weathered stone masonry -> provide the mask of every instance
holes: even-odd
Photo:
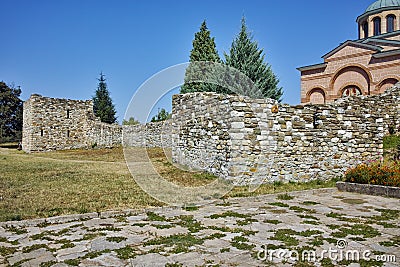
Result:
[[[122,144],[129,146],[145,146],[152,147],[165,145],[166,146],[171,146],[171,140],[169,135],[171,123],[150,123],[145,125],[123,126],[112,124],[103,123],[93,114],[93,104],[91,100],[86,101],[50,98],[37,95],[33,95],[24,103],[23,116],[23,132],[22,145],[24,151],[30,152],[82,148],[89,148],[94,146],[105,147],[110,147]],[[160,135],[163,130],[166,134]]]
[[[173,158],[176,162],[197,169],[202,169],[242,184],[266,181],[306,181],[312,179],[328,179],[342,174],[347,168],[367,159],[379,159],[383,152],[382,137],[392,123],[399,128],[400,87],[398,86],[379,96],[345,98],[329,105],[291,106],[277,103],[272,100],[251,99],[239,96],[228,96],[209,93],[196,93],[173,96]],[[273,113],[277,106],[279,112]]]
[[[347,168],[367,159],[379,159],[383,152],[382,138],[390,126],[400,129],[400,83],[395,87],[380,95],[344,98],[328,105],[316,105],[294,106],[279,104],[270,99],[252,99],[240,96],[221,95],[210,93],[194,93],[173,96],[173,119],[164,123],[149,123],[145,125],[123,126],[102,123],[94,116],[92,102],[49,98],[33,95],[24,105],[23,150],[29,152],[77,148],[89,148],[95,144],[99,146],[111,146],[120,145],[136,147],[171,147],[174,161],[192,168],[204,170],[225,178],[239,184],[258,183],[266,181],[306,181],[312,179],[329,179],[342,174]]]
[[[24,103],[23,114],[23,137],[22,142],[23,150],[27,152],[56,150],[63,149],[86,148],[96,145],[103,146],[112,146],[121,143],[121,128],[117,125],[111,125],[100,122],[93,114],[93,105],[91,100],[87,101],[49,98],[38,95],[33,95]]]

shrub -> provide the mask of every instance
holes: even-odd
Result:
[[[372,162],[370,163],[364,163],[357,166],[346,171],[345,176],[345,181],[348,182],[366,184],[379,185],[400,187],[400,162],[389,162],[385,163],[377,162]]]

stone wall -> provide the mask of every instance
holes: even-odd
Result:
[[[37,95],[32,95],[28,100],[24,102],[23,117],[23,132],[22,145],[24,151],[29,152],[59,150],[82,148],[101,147],[111,147],[123,144],[126,146],[171,147],[171,121],[153,123],[149,123],[144,125],[124,126],[113,124],[102,123],[93,113],[93,104],[91,100],[86,101],[50,98]]]
[[[45,151],[65,149],[86,148],[96,145],[101,146],[113,146],[121,143],[121,128],[117,124],[112,125],[100,122],[100,120],[94,116],[93,109],[93,104],[91,100],[86,101],[50,98],[37,95],[32,95],[28,100],[24,102],[23,113],[23,135],[22,142],[23,150],[27,152]]]
[[[150,122],[146,124],[131,125],[127,126],[122,126],[122,143],[124,147],[166,147],[170,148],[172,145],[171,135],[172,131],[172,123],[170,119],[166,121],[158,122]]]
[[[197,169],[208,171],[239,184],[260,183],[266,181],[307,181],[311,179],[328,179],[341,175],[348,168],[364,160],[380,159],[383,152],[382,138],[391,123],[399,128],[400,92],[400,85],[381,95],[366,97],[354,97],[339,100],[329,105],[317,105],[295,106],[279,104],[269,99],[251,99],[239,96],[228,96],[209,93],[195,93],[173,96],[173,158],[175,162]]]

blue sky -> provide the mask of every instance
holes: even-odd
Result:
[[[76,0],[0,0],[1,13],[0,20],[2,39],[0,43],[0,80],[21,86],[24,101],[34,92],[44,96],[75,99],[91,99],[97,86],[97,79],[101,71],[105,74],[110,92],[116,107],[119,120],[123,119],[128,104],[136,89],[149,78],[156,73],[171,66],[188,61],[194,35],[198,30],[202,21],[206,19],[209,28],[216,41],[218,53],[228,52],[232,41],[239,30],[241,17],[245,14],[248,27],[266,54],[266,60],[280,80],[280,85],[284,90],[283,102],[293,104],[300,103],[300,76],[296,67],[323,62],[321,56],[328,52],[344,41],[357,38],[357,26],[355,20],[374,1],[370,0],[338,0],[332,1],[310,0],[300,1],[296,0],[276,1],[269,0],[227,1],[206,0],[194,1]],[[162,100],[156,108],[171,108],[168,100]]]

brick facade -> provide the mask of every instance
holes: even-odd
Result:
[[[377,5],[380,1],[374,3],[380,8],[375,10],[367,9],[366,13],[358,17],[357,21],[359,24],[359,35],[362,39],[351,41],[347,41],[330,52],[323,57],[325,63],[298,68],[301,72],[301,103],[307,103],[320,104],[329,103],[339,98],[351,95],[373,95],[380,94],[400,81],[400,6],[386,7],[380,7]],[[380,17],[380,34],[374,36],[374,27],[373,20]],[[388,24],[387,20],[388,16],[393,16],[394,20],[393,31],[388,32]],[[367,32],[363,32],[363,24],[368,22],[368,28]],[[364,38],[367,33],[368,38]]]

